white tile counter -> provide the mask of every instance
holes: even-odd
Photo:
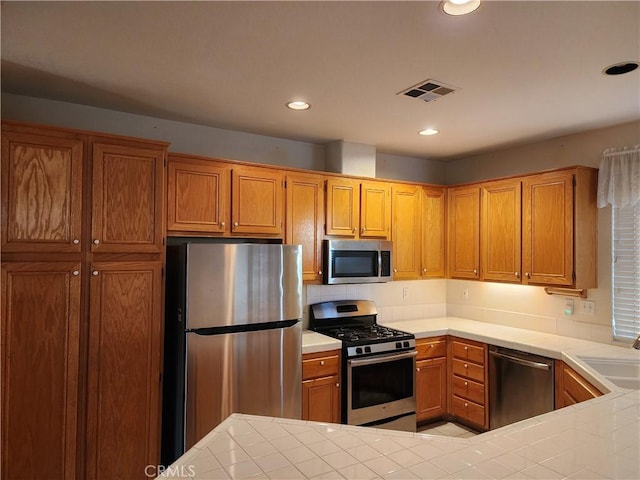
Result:
[[[621,389],[602,378],[579,360],[577,356],[640,359],[640,351],[485,323],[453,318],[439,318],[418,321],[394,322],[393,327],[414,333],[418,338],[449,334],[565,360],[609,394],[469,438],[452,438],[341,425],[235,414],[224,421],[170,467],[166,476],[172,478],[215,479],[426,479],[431,478],[464,479],[530,478],[541,479],[640,479],[640,392]],[[305,332],[303,352],[330,350],[340,346]]]

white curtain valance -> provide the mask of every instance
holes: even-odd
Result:
[[[640,144],[632,147],[606,149],[602,154],[598,178],[598,207],[602,208],[610,204],[616,207],[623,207],[636,204],[640,199]]]

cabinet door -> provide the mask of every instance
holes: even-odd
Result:
[[[446,189],[434,187],[423,187],[422,210],[422,258],[421,265],[423,277],[445,277],[446,271]]]
[[[168,215],[167,230],[181,232],[222,233],[228,230],[228,205],[230,197],[230,168],[223,164],[178,158],[173,159],[170,155],[168,163]]]
[[[479,279],[479,250],[480,238],[479,234],[480,220],[480,187],[474,186],[472,187],[457,187],[449,189],[448,193],[449,197],[449,277],[458,278]]]
[[[420,217],[421,203],[420,186],[395,184],[392,187],[392,229],[393,253],[393,279],[414,279],[420,277],[421,239]]]
[[[524,274],[523,283],[571,286],[573,282],[573,172],[561,172],[533,176],[525,178],[523,185],[523,268]]]
[[[483,280],[489,280],[520,283],[521,259],[521,181],[506,181],[486,184],[482,186],[482,213],[481,217],[482,227],[481,255],[482,259],[482,276]]]
[[[162,310],[161,262],[101,262],[91,266],[89,328],[87,447],[87,478],[145,478],[145,466],[158,464],[160,440],[160,393]]]
[[[77,252],[81,251],[82,171],[83,146],[81,141],[71,138],[51,137],[7,131],[2,133],[2,204],[1,249],[5,252]]]
[[[286,182],[286,244],[302,244],[302,269],[304,281],[320,281],[322,277],[321,265],[324,212],[324,181],[322,176],[309,174],[288,174]]]
[[[391,203],[390,184],[385,182],[362,182],[360,188],[360,238],[373,238],[388,239],[390,235],[391,211]]]
[[[338,376],[331,376],[315,379],[302,381],[302,419],[307,420],[334,423],[340,423],[340,388]]]
[[[2,466],[3,478],[28,478],[73,479],[76,472],[78,379],[80,295],[80,265],[75,263],[51,262],[47,263],[3,263],[2,268],[2,351]]]
[[[446,356],[434,359],[424,360],[416,362],[416,413],[418,422],[444,415],[446,411],[447,396],[446,391],[447,378],[446,371]]]
[[[272,236],[283,236],[283,174],[276,170],[266,169],[255,167],[234,167],[232,171],[232,223],[231,232],[235,234],[260,234]]]
[[[108,253],[123,252],[158,253],[162,252],[163,230],[163,215],[164,151],[145,148],[93,143],[92,224],[91,251]]]
[[[360,202],[360,181],[344,178],[336,178],[332,177],[327,179],[326,200],[327,204],[326,211],[326,234],[357,238],[358,237]]]

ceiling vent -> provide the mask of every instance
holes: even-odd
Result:
[[[444,96],[455,92],[458,88],[433,79],[427,79],[409,88],[398,93],[398,95],[402,95],[428,102],[436,100]]]

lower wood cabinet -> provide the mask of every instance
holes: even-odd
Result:
[[[555,360],[555,409],[561,408],[604,395],[599,390],[583,377],[561,360]]]
[[[481,342],[453,337],[449,337],[448,349],[449,371],[449,413],[458,420],[464,423],[468,423],[478,429],[485,430],[489,428],[488,379],[487,357],[488,353],[487,345]]]
[[[340,423],[341,418],[340,405],[340,350],[316,353],[303,355],[302,384],[302,419],[307,420],[334,423]]]
[[[446,337],[435,337],[416,340],[417,355],[416,360],[416,415],[418,423],[444,416],[447,412],[447,378]]]

